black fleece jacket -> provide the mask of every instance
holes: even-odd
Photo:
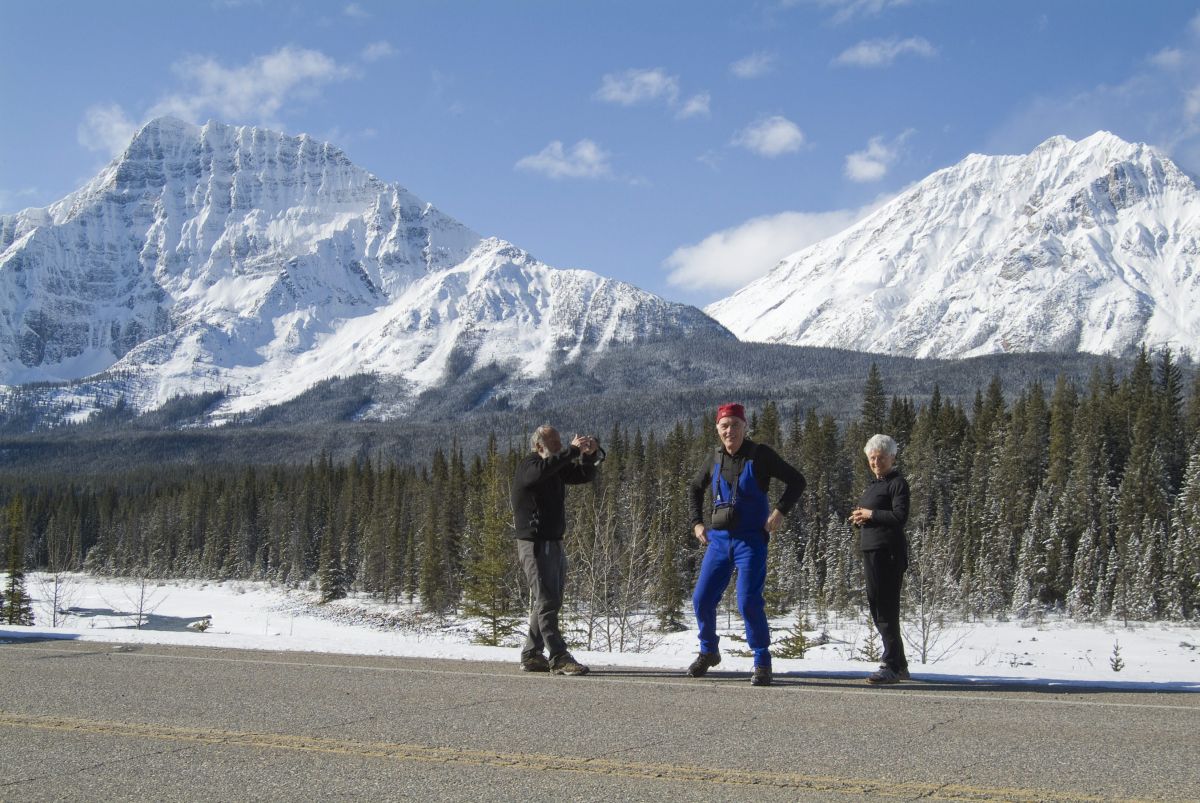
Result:
[[[582,455],[578,447],[570,446],[558,454],[543,458],[536,453],[529,454],[518,464],[511,490],[516,529],[514,534],[517,539],[540,541],[552,541],[561,540],[565,531],[565,485],[585,484],[594,479],[597,472],[593,455]]]
[[[753,459],[756,479],[762,492],[767,494],[771,478],[780,479],[785,485],[784,493],[774,507],[786,516],[800,499],[806,486],[806,480],[800,472],[788,463],[767,444],[757,444],[747,437],[736,454],[724,458],[722,475],[731,486],[736,483],[744,468],[747,460]],[[704,496],[711,488],[712,470],[724,448],[718,446],[705,465],[694,477],[689,486],[689,509],[692,526],[703,522]]]
[[[869,482],[859,501],[859,506],[872,511],[871,519],[860,527],[860,547],[863,551],[886,548],[897,548],[906,546],[904,528],[909,514],[910,494],[908,483],[898,470],[894,469],[881,479],[877,478]]]

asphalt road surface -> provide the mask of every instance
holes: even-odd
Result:
[[[1200,799],[1200,695],[916,681],[886,688],[867,687],[860,680],[801,673],[779,677],[771,688],[751,688],[744,673],[715,671],[702,681],[660,670],[600,669],[581,679],[521,673],[515,664],[48,641],[0,642],[0,800],[233,800],[292,799],[603,801],[832,800],[918,799],[992,800]]]

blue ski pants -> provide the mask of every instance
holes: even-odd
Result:
[[[738,570],[736,588],[738,606],[744,620],[747,644],[753,653],[755,666],[772,666],[769,649],[770,633],[765,611],[764,592],[767,569],[767,536],[764,532],[733,533],[717,530],[708,530],[709,542],[701,566],[693,598],[693,604],[699,632],[700,651],[706,653],[718,653],[719,637],[716,630],[716,608],[730,581],[734,568]]]

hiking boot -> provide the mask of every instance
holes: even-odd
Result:
[[[539,653],[522,658],[520,666],[522,671],[527,672],[549,672],[551,667],[549,662],[544,655]]]
[[[773,676],[771,667],[767,666],[755,666],[750,680],[752,686],[768,686],[772,684]]]
[[[563,653],[549,662],[549,669],[552,674],[576,676],[586,675],[589,671],[588,667],[579,663],[568,653]]]
[[[899,682],[901,678],[899,674],[889,666],[882,665],[878,670],[868,676],[865,681],[869,684],[876,685],[895,684]]]
[[[697,678],[703,677],[708,671],[712,667],[719,665],[721,661],[720,652],[710,653],[701,652],[688,668],[686,674],[688,677]]]
[[[897,674],[898,679],[904,681],[911,680],[911,676],[907,666],[898,670],[896,674]]]

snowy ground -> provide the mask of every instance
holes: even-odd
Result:
[[[31,636],[95,641],[506,661],[518,660],[515,638],[511,647],[486,647],[471,642],[479,622],[425,618],[410,606],[381,604],[365,596],[318,606],[316,593],[251,582],[154,581],[145,586],[142,609],[150,614],[140,630],[133,624],[143,590],[135,583],[71,574],[64,621],[53,627],[48,604],[49,590],[44,577],[33,573],[26,578],[27,590],[35,599],[36,624],[32,627],[0,626],[0,639]],[[1200,627],[1163,623],[1075,623],[1048,618],[1040,623],[991,621],[953,625],[940,633],[940,646],[925,664],[916,662],[917,652],[909,646],[910,668],[916,680],[967,683],[1028,682],[1066,686],[1092,686],[1169,691],[1200,691]],[[831,618],[823,624],[810,622],[807,638],[829,641],[808,651],[804,659],[775,659],[775,674],[861,676],[875,667],[861,658],[868,632],[863,622]],[[696,652],[694,629],[679,633],[651,634],[648,652],[573,651],[577,658],[592,665],[658,668],[682,671]],[[726,653],[721,670],[750,670],[751,659]],[[740,619],[721,615],[722,631],[740,636]],[[211,616],[209,629],[199,633],[187,626]],[[745,645],[728,638],[722,647],[732,651]],[[782,631],[794,623],[790,619],[771,623]],[[1113,671],[1114,646],[1124,667]]]

